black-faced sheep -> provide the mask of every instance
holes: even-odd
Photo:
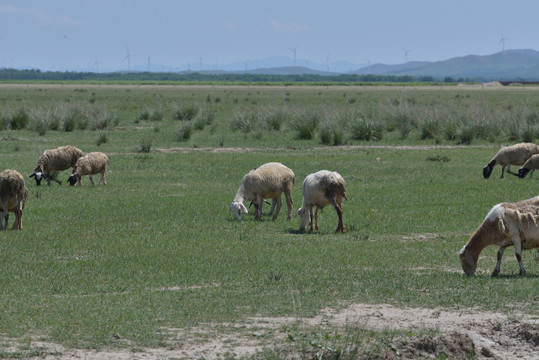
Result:
[[[518,173],[511,172],[508,168],[508,172],[513,175],[523,178],[531,171],[532,171],[532,175],[534,170],[539,168],[539,154],[535,154],[530,157],[518,171]],[[531,179],[531,174],[530,177]]]
[[[2,217],[0,220],[0,226],[2,230],[7,230],[9,213],[7,212],[13,212],[16,218],[12,229],[22,229],[22,221],[23,211],[27,197],[28,191],[25,185],[23,176],[17,171],[7,169],[0,173],[0,209],[2,212]]]
[[[285,194],[288,210],[287,218],[291,220],[293,201],[291,196],[295,178],[295,176],[292,170],[280,163],[274,162],[270,162],[252,170],[243,177],[239,188],[230,207],[230,211],[234,213],[236,219],[240,220],[242,212],[248,213],[247,209],[243,203],[246,201],[252,201],[255,207],[255,220],[261,219],[262,215],[262,204],[264,200],[270,198],[276,200],[275,209],[273,213],[273,220],[277,219],[282,206],[281,193]]]
[[[97,174],[102,174],[98,185],[102,183],[106,186],[105,174],[108,166],[109,160],[108,156],[101,152],[91,152],[80,158],[76,161],[72,175],[69,177],[68,181],[72,187],[78,182],[79,186],[81,185],[81,176],[88,175],[92,185],[95,185],[92,178],[92,175]]]
[[[38,159],[34,172],[30,177],[35,177],[36,183],[39,187],[43,178],[46,179],[49,186],[50,186],[51,179],[61,185],[61,181],[60,181],[54,177],[55,171],[62,171],[75,166],[76,160],[84,155],[84,154],[81,150],[73,146],[62,146],[55,149],[46,150]]]
[[[338,220],[337,232],[346,232],[343,220],[343,215],[342,198],[348,200],[346,196],[346,184],[342,176],[338,173],[325,170],[322,170],[309,175],[304,180],[302,189],[303,197],[302,207],[297,212],[300,216],[300,230],[304,231],[307,224],[310,222],[310,228],[312,232],[314,228],[319,231],[318,220],[318,212],[326,206],[331,205],[336,209]],[[313,216],[313,207],[317,208]]]
[[[492,208],[480,226],[476,230],[467,243],[460,251],[459,256],[462,267],[467,276],[475,273],[479,256],[482,250],[489,245],[500,245],[498,253],[496,267],[491,276],[496,276],[499,274],[501,263],[503,253],[506,247],[514,246],[516,256],[520,269],[520,275],[525,275],[526,271],[522,262],[522,250],[539,248],[539,196],[515,203],[504,203],[496,205]]]
[[[522,165],[533,155],[539,153],[539,146],[532,143],[521,143],[501,148],[498,152],[483,170],[483,175],[485,179],[490,177],[493,170],[494,166],[498,165],[502,166],[501,178],[504,178],[504,171],[506,167],[510,171],[510,165]],[[533,171],[530,176],[531,177],[533,175]]]

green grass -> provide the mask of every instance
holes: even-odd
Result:
[[[506,253],[500,278],[489,278],[496,261],[496,248],[486,248],[480,260],[476,277],[463,276],[457,253],[494,204],[505,201],[516,201],[537,195],[538,179],[499,178],[499,167],[488,181],[482,178],[482,169],[499,147],[484,141],[478,146],[420,148],[320,146],[318,138],[299,140],[291,129],[264,130],[261,139],[232,130],[234,99],[255,101],[258,106],[282,101],[286,91],[301,107],[313,100],[332,106],[346,92],[374,98],[394,96],[393,91],[348,89],[327,89],[231,88],[97,88],[75,91],[71,88],[0,90],[0,110],[17,102],[27,109],[68,100],[77,103],[91,97],[120,119],[117,125],[109,126],[106,143],[96,146],[97,130],[47,131],[44,136],[30,129],[1,131],[0,162],[3,168],[13,168],[29,176],[41,151],[64,144],[76,145],[85,151],[104,151],[110,158],[107,186],[92,187],[86,177],[81,188],[67,186],[68,170],[59,175],[64,184],[38,187],[28,178],[29,196],[24,214],[22,231],[8,231],[0,235],[0,336],[24,342],[36,338],[73,347],[98,348],[120,346],[143,347],[170,346],[169,328],[187,328],[203,323],[239,322],[251,316],[313,316],[326,307],[338,308],[350,303],[380,303],[406,307],[461,308],[537,314],[539,268],[530,251],[523,254],[528,277],[517,277],[518,265],[510,248]],[[347,234],[336,234],[337,216],[330,207],[320,215],[320,233],[299,233],[299,219],[285,220],[286,204],[275,223],[267,216],[255,223],[252,211],[237,222],[228,209],[244,173],[266,161],[280,161],[295,171],[294,211],[301,206],[301,183],[307,174],[323,169],[340,171],[347,183],[348,201],[344,203]],[[179,123],[170,113],[159,120],[160,132],[156,132],[144,122],[134,123],[143,109],[168,101],[204,100],[220,96],[215,122],[219,126],[213,135],[209,126],[194,132],[189,144],[174,140]],[[142,136],[153,138],[150,153],[139,152]],[[248,151],[217,151],[221,136],[225,147],[255,147]],[[427,96],[445,99],[445,92],[432,90]],[[119,343],[111,336],[118,333],[131,344]],[[410,144],[433,145],[419,139],[420,131]],[[394,143],[405,146],[404,142],[395,134]],[[374,145],[392,143],[385,137]],[[357,145],[373,145],[373,142],[353,142]]]

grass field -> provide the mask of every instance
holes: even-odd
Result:
[[[535,137],[539,103],[536,89],[511,89],[304,87],[230,87],[39,85],[1,85],[0,90],[0,141],[0,165],[30,176],[41,151],[70,143],[85,151],[103,151],[111,157],[106,186],[92,187],[86,177],[81,188],[67,186],[68,170],[58,174],[64,185],[38,186],[27,178],[29,193],[21,231],[8,231],[0,236],[0,358],[56,356],[38,345],[43,342],[84,349],[127,349],[134,352],[149,348],[181,348],[172,330],[246,323],[250,317],[313,317],[326,308],[339,309],[354,303],[394,305],[398,307],[500,312],[513,316],[524,314],[537,317],[539,267],[531,251],[522,255],[529,276],[518,277],[518,266],[511,249],[506,252],[500,276],[492,279],[497,247],[484,250],[475,277],[463,276],[457,253],[494,204],[537,196],[539,179],[499,178],[499,167],[488,181],[482,178],[482,169],[501,146]],[[294,212],[301,206],[301,183],[306,175],[321,169],[336,170],[345,177],[349,201],[344,203],[346,234],[334,234],[338,216],[329,207],[320,216],[320,232],[299,233],[299,217],[287,222],[284,209],[275,223],[267,216],[255,223],[251,212],[239,222],[227,211],[244,173],[268,161],[280,161],[295,171]],[[360,349],[369,337],[387,352],[394,334],[347,329],[343,335],[363,331],[355,346]],[[312,348],[322,348],[310,339],[289,338],[285,342],[270,344],[277,349],[292,342],[298,352],[308,358]],[[356,119],[365,120],[369,140],[351,137]],[[424,123],[438,114],[440,120],[431,136],[425,136]],[[300,129],[303,121],[316,123],[310,137]],[[470,124],[477,126],[467,142],[462,135]],[[280,357],[276,349],[258,355],[263,358]],[[12,129],[21,122],[14,114],[28,115],[20,130]],[[398,119],[409,122],[410,129],[401,131]],[[448,135],[449,123],[458,124],[452,137]],[[454,122],[454,115],[460,112],[469,118]],[[189,106],[195,114],[191,120],[184,120]],[[481,136],[481,129],[495,129],[488,136]],[[337,334],[340,329],[324,329],[326,333]],[[329,143],[321,135],[329,128]],[[341,146],[332,146],[336,137]]]

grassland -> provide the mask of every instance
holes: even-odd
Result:
[[[538,179],[499,178],[499,167],[488,181],[480,173],[501,144],[536,139],[539,109],[536,89],[305,87],[274,87],[26,85],[4,85],[0,87],[0,164],[29,176],[41,151],[69,143],[87,151],[104,151],[111,157],[106,187],[91,187],[87,178],[79,189],[67,187],[68,171],[59,174],[64,184],[38,187],[28,180],[29,195],[21,231],[7,231],[0,236],[0,358],[49,355],[36,344],[40,341],[85,349],[125,348],[135,351],[146,348],[182,346],[175,341],[172,329],[188,330],[206,324],[243,324],[250,317],[313,317],[326,308],[338,309],[356,303],[468,311],[490,311],[537,316],[539,267],[529,251],[523,255],[528,277],[518,278],[518,263],[508,250],[499,278],[490,278],[498,249],[487,248],[480,259],[477,276],[463,276],[457,253],[494,204],[536,196]],[[349,201],[344,204],[347,234],[335,234],[337,215],[328,207],[320,216],[320,233],[300,233],[299,219],[254,221],[251,213],[237,223],[227,209],[244,174],[250,169],[268,161],[280,161],[295,171],[297,181],[293,194],[295,210],[301,205],[301,183],[306,175],[321,169],[337,170],[345,177]],[[297,351],[308,353],[308,346],[298,342]],[[379,338],[380,334],[362,332],[362,337]],[[391,346],[382,340],[383,350]]]

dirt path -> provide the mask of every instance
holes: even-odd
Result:
[[[107,359],[123,360],[132,359],[214,359],[248,357],[266,348],[282,348],[288,346],[288,350],[283,353],[292,358],[299,358],[300,354],[294,352],[294,346],[290,347],[289,333],[282,330],[288,327],[301,328],[306,332],[319,329],[340,329],[340,333],[345,333],[347,328],[355,328],[375,330],[405,330],[415,334],[436,329],[435,335],[429,336],[421,335],[407,336],[394,339],[394,344],[379,356],[389,359],[426,358],[440,358],[441,353],[449,354],[449,358],[465,358],[473,350],[477,359],[517,359],[530,360],[539,358],[539,316],[534,317],[514,314],[509,317],[500,313],[446,310],[440,309],[409,308],[403,309],[388,305],[355,304],[339,311],[327,309],[314,318],[251,318],[243,324],[206,324],[194,329],[167,329],[176,339],[170,348],[144,349],[134,352],[129,346],[127,350],[111,350],[95,351],[67,349],[49,344],[33,344],[47,349],[52,355],[40,356],[39,359],[84,359],[88,360]]]

